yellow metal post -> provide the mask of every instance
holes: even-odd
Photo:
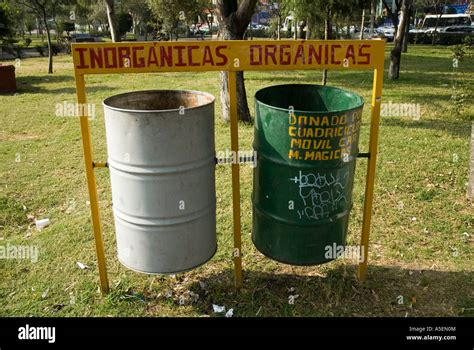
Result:
[[[241,248],[241,229],[240,206],[240,182],[238,156],[239,147],[238,134],[238,123],[236,79],[236,72],[231,70],[228,74],[229,97],[230,105],[230,117],[231,139],[231,149],[235,155],[234,161],[232,164],[232,186],[233,208],[233,225],[234,247],[233,251],[234,271],[234,281],[236,289],[242,287],[242,271]]]
[[[374,74],[371,121],[369,147],[369,156],[367,169],[367,173],[363,219],[362,231],[360,247],[363,255],[363,261],[359,263],[358,272],[358,279],[361,281],[365,280],[368,261],[368,251],[371,222],[375,178],[378,141],[380,117],[381,99],[383,80],[383,62],[382,66],[375,69]]]
[[[103,242],[100,223],[98,200],[92,153],[91,135],[88,117],[87,115],[80,115],[80,121],[82,138],[85,164],[86,173],[88,186],[92,219],[99,272],[100,282],[100,289],[103,295],[104,294],[108,293],[109,289]],[[76,75],[76,82],[77,102],[82,105],[86,103],[85,84],[84,75]],[[86,107],[81,109],[86,113]]]

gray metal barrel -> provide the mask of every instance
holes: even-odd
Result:
[[[135,271],[153,274],[166,274],[187,271],[205,263],[213,256],[217,248],[216,238],[215,159],[214,128],[214,97],[206,93],[194,91],[154,90],[125,93],[110,97],[103,101],[104,108],[106,132],[118,255],[120,263]]]

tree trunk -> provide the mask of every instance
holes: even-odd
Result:
[[[370,31],[369,33],[371,37],[374,35],[375,21],[375,0],[373,0],[371,1],[370,16]]]
[[[237,0],[230,1],[224,0],[220,0],[216,3],[219,10],[218,18],[219,24],[219,34],[218,36],[220,40],[239,40],[243,39],[246,30],[251,20],[257,1],[258,0],[244,0],[240,2],[240,7],[237,3]],[[243,72],[237,72],[236,76],[237,94],[237,107],[238,119],[245,122],[250,122],[251,120],[246,94]],[[220,76],[222,117],[224,121],[230,121],[230,111],[228,77],[227,72],[221,72]]]
[[[48,47],[48,74],[52,74],[53,72],[53,53],[51,36],[47,20],[46,14],[44,14],[43,20],[46,30],[47,39]]]
[[[324,36],[324,40],[330,40],[332,36],[332,22],[331,18],[332,14],[330,9],[328,9],[326,15],[325,23]],[[324,69],[322,73],[322,85],[326,85],[327,84],[328,70]]]
[[[62,33],[63,32],[59,33],[59,27],[55,17],[54,16],[53,20],[56,30],[55,28],[56,34],[56,42],[59,43],[60,39],[60,35],[61,37]]]
[[[407,22],[408,22],[409,7],[412,0],[403,0],[401,11],[401,17],[397,32],[395,34],[394,43],[394,47],[391,52],[390,58],[391,58],[389,70],[389,79],[394,80],[398,79],[399,75],[401,56],[402,51],[403,39],[405,35]]]
[[[467,196],[470,200],[474,200],[474,121],[472,121],[471,138],[471,144],[470,165],[470,169],[468,187],[467,192]]]
[[[306,26],[306,22],[305,21],[301,21],[299,25],[298,26],[298,39],[305,39],[304,27]]]
[[[250,113],[246,96],[246,90],[244,81],[244,73],[240,71],[236,73],[237,95],[237,107],[239,120],[246,122],[251,122]],[[228,72],[220,72],[220,82],[221,88],[220,95],[221,99],[222,117],[224,121],[229,122],[230,120],[230,102],[229,97],[228,76]]]
[[[411,15],[410,17],[411,11],[411,5],[409,5],[407,11],[408,9],[407,25],[406,23],[405,30],[405,34],[403,40],[402,51],[403,53],[407,53],[408,51],[409,33],[410,29],[410,23]]]
[[[435,26],[433,31],[432,34],[432,45],[435,45],[436,40],[436,35],[438,27],[439,21],[443,13],[441,12],[438,16],[436,20]],[[435,6],[435,10],[437,11],[437,3]]]
[[[360,40],[363,40],[364,36],[365,17],[365,9],[363,9],[362,12],[362,16],[360,32]]]
[[[110,31],[111,37],[113,42],[120,42],[120,38],[118,24],[116,14],[115,16],[114,0],[105,0],[106,4],[107,12],[107,16],[109,24]]]
[[[294,26],[294,38],[292,39],[297,40],[298,36],[298,26],[297,22],[296,15],[293,16]]]
[[[310,16],[308,16],[306,22],[306,34],[305,38],[306,40],[310,40],[312,37],[312,17]]]
[[[278,15],[277,26],[277,40],[280,40],[281,38],[281,17],[282,16]]]
[[[137,25],[138,27],[138,22],[136,16],[134,15],[132,15],[132,33],[136,39],[139,35],[138,30]]]

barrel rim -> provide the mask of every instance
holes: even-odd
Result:
[[[299,87],[303,86],[310,87],[315,87],[342,91],[342,92],[353,95],[359,98],[361,102],[353,107],[345,109],[332,110],[328,111],[313,111],[301,110],[295,109],[294,112],[310,114],[336,113],[340,113],[359,109],[364,107],[365,103],[364,98],[360,95],[354,92],[336,87],[332,86],[328,86],[316,84],[279,84],[265,87],[255,92],[254,98],[258,104],[268,107],[272,109],[287,112],[290,110],[286,108],[277,107],[263,102],[257,98],[257,94],[265,90],[271,89],[273,88],[286,86],[287,87]]]
[[[131,91],[114,95],[108,97],[102,101],[102,105],[107,109],[116,111],[134,113],[162,113],[175,112],[180,111],[180,108],[168,109],[150,109],[150,110],[122,108],[112,106],[109,104],[111,100],[116,98],[139,93],[162,92],[173,92],[188,93],[192,94],[205,96],[210,98],[209,102],[197,106],[189,107],[185,107],[184,110],[193,110],[205,107],[211,105],[215,104],[215,96],[209,93],[201,91],[195,90],[184,90],[162,89],[152,89],[148,90],[143,90]]]

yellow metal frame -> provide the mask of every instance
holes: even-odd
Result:
[[[229,88],[231,148],[237,155],[239,150],[236,75],[236,71],[278,70],[282,71],[299,70],[374,70],[369,150],[362,230],[360,246],[365,257],[358,267],[358,279],[365,280],[368,261],[368,252],[375,178],[381,101],[384,66],[385,40],[356,40],[308,41],[302,40],[264,41],[249,41],[159,42],[93,43],[72,43],[72,52],[76,82],[77,103],[86,104],[86,93],[85,74],[120,74],[133,73],[227,71]],[[101,293],[106,294],[109,288],[100,219],[98,199],[94,169],[106,167],[106,163],[93,161],[93,156],[91,135],[88,115],[80,115],[80,121],[86,171],[99,272]],[[238,162],[232,165],[233,223],[234,248],[232,253],[234,265],[234,283],[237,288],[242,286],[241,216],[240,207],[240,171]],[[82,108],[83,113],[87,113],[86,108]]]

